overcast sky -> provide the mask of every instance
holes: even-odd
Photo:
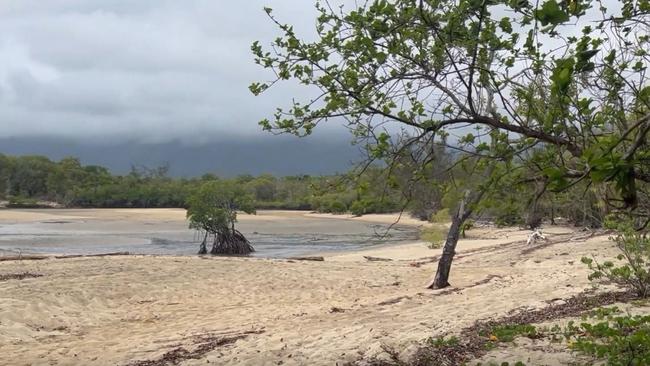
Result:
[[[129,170],[129,163],[153,165],[170,161],[183,166],[182,174],[199,174],[210,167],[225,172],[286,172],[289,165],[296,172],[327,173],[348,168],[352,160],[360,160],[358,150],[349,146],[350,135],[337,125],[321,126],[314,137],[307,141],[312,153],[300,154],[294,149],[305,149],[304,142],[276,137],[260,130],[258,120],[271,116],[277,106],[286,106],[294,96],[305,96],[305,88],[286,82],[276,86],[260,97],[254,97],[247,89],[251,82],[272,80],[271,75],[253,62],[250,46],[255,39],[268,46],[280,33],[262,9],[269,5],[281,21],[292,24],[301,38],[315,36],[315,0],[0,0],[0,153],[19,154],[39,153],[56,159],[69,155],[77,156],[87,163],[106,165],[117,171]],[[224,159],[234,159],[224,150],[215,150],[214,144],[237,147],[238,151],[252,150],[257,154],[237,161],[237,169],[225,168]],[[578,34],[580,26],[568,30]],[[344,0],[350,7],[355,0]]]
[[[295,25],[301,35],[314,34],[314,1],[278,0],[248,0],[244,1],[204,0],[179,1],[172,0],[0,0],[0,137],[53,136],[106,140],[108,136],[148,142],[165,142],[171,139],[199,141],[214,135],[262,136],[257,122],[273,113],[275,107],[286,104],[297,89],[285,84],[261,98],[252,96],[246,87],[253,81],[268,80],[270,75],[253,63],[250,46],[256,39],[267,45],[279,34],[266,16],[263,6],[271,6],[280,18]]]

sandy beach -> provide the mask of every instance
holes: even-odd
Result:
[[[615,251],[606,236],[588,237],[573,228],[549,227],[545,232],[550,240],[533,248],[525,244],[526,230],[486,228],[469,231],[469,238],[461,240],[451,276],[452,289],[424,290],[425,285],[434,273],[440,249],[430,249],[422,242],[388,245],[352,252],[327,252],[322,262],[256,258],[224,258],[189,256],[126,256],[10,261],[0,261],[0,275],[30,273],[40,277],[0,280],[0,365],[164,365],[160,359],[179,349],[187,351],[181,365],[332,365],[374,357],[382,353],[382,345],[395,346],[406,354],[426,338],[447,334],[482,319],[503,315],[514,309],[543,307],[548,300],[572,296],[588,288],[587,269],[579,262],[582,256],[595,253],[600,257],[611,256]],[[146,210],[112,210],[106,214],[126,216],[130,220],[172,220],[178,212],[159,212],[157,216]],[[61,220],[39,212],[36,218],[25,212],[0,211],[0,221]],[[389,215],[372,215],[360,218],[332,218],[336,223],[357,220],[390,223],[396,217]],[[266,218],[280,226],[283,217],[279,213]],[[367,261],[364,256],[380,257],[391,261]],[[81,217],[83,212],[70,211],[69,216]]]

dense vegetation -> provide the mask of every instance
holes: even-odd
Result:
[[[0,154],[0,199],[8,200],[11,207],[36,205],[36,201],[53,201],[68,207],[97,207],[101,208],[124,207],[152,208],[157,207],[186,207],[189,196],[205,182],[214,181],[225,181],[234,183],[254,199],[256,209],[303,209],[337,213],[352,212],[359,214],[374,212],[392,212],[400,209],[401,194],[398,190],[386,188],[388,182],[377,182],[382,179],[379,168],[368,168],[360,177],[353,173],[331,176],[316,177],[305,175],[278,177],[267,174],[258,176],[244,175],[226,179],[209,174],[194,178],[176,178],[168,176],[168,166],[151,169],[133,167],[130,173],[125,175],[113,175],[104,167],[92,165],[82,165],[77,158],[65,158],[57,162],[42,156],[8,156]]]
[[[357,215],[371,213],[394,212],[404,210],[421,220],[447,221],[455,207],[464,186],[472,178],[464,172],[465,164],[457,164],[453,155],[440,149],[436,164],[431,163],[424,171],[413,166],[414,162],[404,157],[401,166],[388,171],[377,167],[362,167],[344,174],[317,177],[305,175],[278,177],[268,174],[258,176],[244,175],[226,179],[209,174],[193,178],[176,178],[168,176],[168,167],[148,168],[133,168],[127,175],[112,175],[104,166],[82,165],[77,158],[65,158],[57,162],[42,156],[8,156],[0,154],[0,199],[8,201],[9,207],[36,207],[38,201],[56,202],[66,207],[129,208],[187,207],[188,199],[203,183],[217,180],[234,183],[253,198],[255,209],[296,209],[335,213],[351,213]],[[558,216],[578,225],[599,227],[608,211],[596,189],[581,183],[559,195],[546,192],[538,197],[535,185],[514,184],[519,180],[526,180],[526,170],[510,177],[511,181],[487,195],[477,210],[476,218],[493,220],[502,225],[524,225],[532,210],[537,219],[551,221]]]

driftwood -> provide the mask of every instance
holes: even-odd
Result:
[[[9,256],[0,256],[0,262],[4,261],[25,260],[42,260],[46,259],[51,258],[50,256],[36,255],[13,255]]]
[[[44,276],[41,274],[28,272],[24,272],[22,273],[21,273],[0,274],[0,281],[15,280],[22,280],[28,278],[35,278]]]
[[[60,259],[94,257],[116,256],[127,255],[132,255],[128,252],[110,252],[112,253],[88,254],[82,254],[60,255],[53,256],[37,255],[20,255],[4,256],[0,256],[0,262],[5,261],[28,260],[35,260],[56,259]]]
[[[369,256],[363,256],[366,260],[371,261],[392,261],[392,259],[388,258],[384,258]]]
[[[304,257],[291,257],[287,259],[293,260],[312,261],[324,261],[324,257],[320,256],[308,256]]]
[[[112,256],[116,256],[131,255],[131,253],[126,251],[122,251],[124,252],[117,252],[103,253],[97,254],[77,255],[79,254],[71,255],[64,255],[54,256],[54,258],[59,259],[73,258],[82,257],[99,257]]]

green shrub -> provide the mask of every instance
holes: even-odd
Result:
[[[565,333],[568,339],[573,338],[569,343],[571,349],[607,362],[611,366],[638,365],[650,365],[650,315],[624,316],[616,315],[619,311],[615,308],[602,312],[592,312],[588,318],[603,320],[594,324],[584,322],[578,326],[571,324],[566,328]]]
[[[430,220],[434,223],[446,223],[450,221],[451,217],[450,212],[448,208],[442,208],[432,215]]]
[[[499,342],[511,342],[518,336],[524,336],[530,338],[538,338],[539,334],[535,326],[528,324],[507,324],[503,325],[499,325],[494,327],[488,331],[481,332],[479,335],[489,337],[494,341]]]
[[[364,198],[366,199],[357,200],[353,202],[350,206],[350,211],[353,215],[357,216],[361,216],[365,214],[376,213],[380,213],[395,212],[398,208],[398,204],[394,202],[384,199],[380,199]]]
[[[358,201],[354,201],[350,207],[350,210],[351,214],[357,216],[361,216],[367,213],[367,208],[364,202],[362,201],[356,200]]]
[[[420,232],[420,239],[429,243],[428,246],[430,249],[434,249],[441,248],[444,243],[446,238],[447,230],[443,225],[434,225],[422,228]]]
[[[10,198],[9,199],[9,203],[8,201],[7,207],[12,208],[39,208],[43,206],[41,205],[40,205],[36,199],[23,197],[19,196],[15,196]]]
[[[327,212],[329,212],[335,214],[342,214],[346,212],[347,211],[347,207],[346,206],[343,202],[337,200],[335,201],[329,202],[327,208]]]
[[[600,281],[604,280],[609,281],[633,290],[641,297],[646,297],[650,296],[650,239],[644,234],[635,231],[631,224],[627,223],[617,225],[619,232],[615,237],[609,239],[615,241],[617,247],[621,252],[616,258],[619,262],[606,261],[601,264],[597,262],[594,258],[583,257],[582,262],[586,264],[592,271],[588,278],[592,281]]]
[[[437,348],[453,347],[459,344],[459,340],[456,336],[452,336],[448,338],[442,337],[434,338],[430,338],[427,340],[429,344]]]

